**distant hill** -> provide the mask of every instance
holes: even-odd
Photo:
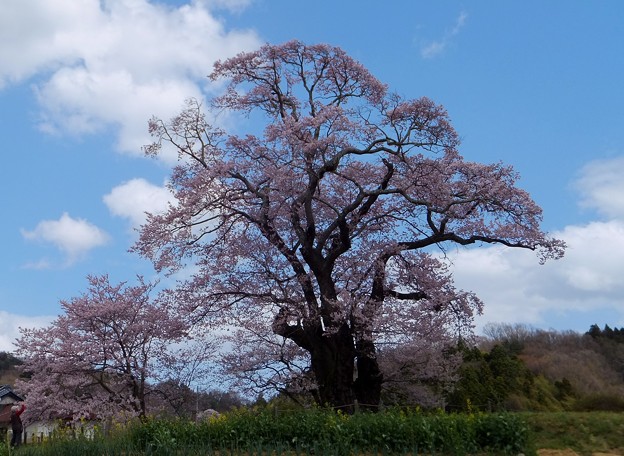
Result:
[[[16,380],[19,376],[18,366],[22,364],[22,361],[10,353],[0,351],[0,385],[9,385],[13,386]]]
[[[569,331],[539,330],[523,325],[496,324],[485,327],[486,336],[475,347],[464,347],[464,362],[457,387],[449,399],[454,409],[465,409],[469,408],[515,410],[569,410],[588,411],[597,410],[624,411],[624,330],[605,325],[604,330],[593,324],[585,334]]]

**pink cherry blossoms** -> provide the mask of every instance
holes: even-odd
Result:
[[[295,42],[266,46],[216,64],[210,79],[227,81],[226,91],[206,108],[250,115],[250,134],[236,136],[208,123],[201,104],[191,99],[182,113],[168,122],[153,118],[149,126],[155,140],[145,151],[156,155],[163,146],[176,148],[180,158],[169,183],[178,201],[164,214],[150,216],[134,249],[153,261],[158,270],[170,272],[193,264],[193,276],[178,285],[177,299],[191,317],[219,328],[238,328],[224,334],[233,348],[222,362],[245,385],[259,389],[304,387],[320,403],[349,409],[355,402],[375,410],[380,401],[385,379],[378,358],[380,346],[427,353],[470,336],[473,316],[481,310],[482,303],[474,294],[456,289],[440,253],[456,245],[499,244],[536,251],[541,261],[562,256],[565,244],[540,230],[541,210],[526,192],[516,187],[517,176],[510,166],[467,162],[459,153],[459,140],[445,109],[427,98],[405,99],[394,93],[339,48]],[[251,131],[260,120],[264,129],[255,136]]]

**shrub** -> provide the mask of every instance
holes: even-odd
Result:
[[[587,395],[578,399],[574,404],[574,410],[579,411],[607,411],[620,412],[624,411],[624,397],[618,394],[612,393],[599,393],[595,394]]]

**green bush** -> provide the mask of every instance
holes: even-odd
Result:
[[[477,447],[482,450],[497,452],[502,452],[506,454],[518,454],[527,452],[530,444],[530,432],[528,424],[518,415],[510,414],[502,414],[485,414],[479,415],[475,429],[476,435]]]

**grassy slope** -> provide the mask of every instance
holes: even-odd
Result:
[[[536,448],[563,449],[569,448],[581,455],[588,455],[599,452],[610,452],[614,454],[624,454],[624,413],[610,412],[544,412],[534,413],[528,412],[523,414],[526,418],[534,434]]]

